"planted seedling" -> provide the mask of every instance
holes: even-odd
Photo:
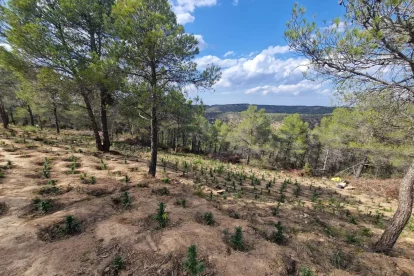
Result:
[[[272,216],[278,216],[280,212],[280,202],[277,202],[279,203],[275,206],[272,206],[271,208]]]
[[[167,224],[168,220],[168,213],[165,212],[165,207],[166,207],[164,203],[160,201],[159,206],[157,210],[157,214],[154,217],[154,219],[158,222],[159,226],[159,228],[165,228]]]
[[[53,207],[52,202],[51,200],[42,200],[38,198],[37,198],[33,200],[33,205],[35,206],[36,210],[40,212],[41,214],[45,214],[49,212],[52,208]]]
[[[275,232],[274,230],[269,238],[270,241],[279,244],[281,244],[285,242],[284,228],[281,224],[281,222],[277,222],[274,226],[275,226],[276,230]]]
[[[122,257],[121,256],[117,256],[113,259],[112,263],[112,267],[117,273],[120,269],[121,270],[125,268],[125,262],[124,262]]]
[[[197,260],[197,254],[196,245],[191,245],[188,249],[187,257],[185,261],[184,262],[184,269],[190,276],[194,276],[199,275],[204,272],[205,268],[204,263]]]
[[[246,250],[246,246],[243,240],[243,236],[242,229],[241,227],[237,227],[235,228],[235,232],[230,238],[230,244],[233,249],[240,251],[244,251]]]
[[[125,183],[130,183],[131,181],[130,177],[127,175],[125,175],[124,179],[122,181]]]
[[[126,191],[121,195],[120,200],[121,198],[121,203],[123,206],[123,207],[127,208],[131,206],[132,200],[132,199],[128,191]]]
[[[175,205],[182,206],[180,207],[185,208],[188,206],[186,205],[187,203],[185,199],[177,199],[175,203]]]
[[[108,168],[106,163],[101,159],[100,161],[101,167],[102,170],[106,170]]]
[[[80,230],[80,224],[74,216],[68,215],[65,219],[64,228],[63,230],[65,234],[69,235],[73,235],[79,232]]]
[[[306,267],[302,267],[299,272],[300,274],[300,276],[313,276],[313,273],[311,269],[310,271],[310,269]]]
[[[215,224],[215,222],[213,214],[211,212],[207,212],[203,214],[202,217],[204,224],[209,225],[210,225],[210,226]]]

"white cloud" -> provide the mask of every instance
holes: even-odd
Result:
[[[224,56],[225,57],[227,57],[235,54],[235,52],[233,51],[229,51],[225,53]]]
[[[209,64],[214,64],[222,68],[222,77],[214,87],[217,92],[230,91],[234,91],[234,95],[239,94],[259,94],[263,95],[274,94],[299,95],[308,95],[325,94],[328,96],[331,90],[329,84],[322,84],[306,80],[303,75],[309,68],[309,61],[303,58],[285,56],[289,51],[289,46],[272,46],[263,50],[259,53],[254,53],[247,57],[241,58],[221,58],[209,55],[196,59],[199,68],[203,69]]]
[[[201,69],[203,69],[207,67],[210,64],[214,64],[220,67],[225,68],[231,67],[237,65],[237,63],[240,61],[236,59],[220,59],[219,57],[208,55],[209,56],[204,56],[200,58],[198,58],[194,61],[198,64],[198,68]]]
[[[312,82],[308,80],[303,80],[295,84],[280,84],[282,85],[274,86],[268,85],[251,88],[245,91],[245,94],[260,93],[264,95],[266,95],[270,93],[276,93],[274,94],[283,93],[297,95],[302,91],[307,90],[311,90],[317,92],[321,89],[321,84],[319,83]],[[320,93],[327,93],[329,89],[325,89]]]
[[[195,18],[192,14],[197,7],[207,7],[214,6],[217,4],[217,0],[170,0],[171,6],[172,4],[172,9],[176,15],[178,23],[183,24],[194,22]]]
[[[238,5],[239,0],[233,0],[233,5],[236,6]]]
[[[197,39],[198,43],[199,50],[201,51],[207,48],[208,46],[208,45],[204,40],[202,35],[195,35],[193,36]]]

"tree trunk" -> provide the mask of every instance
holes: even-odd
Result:
[[[414,160],[413,160],[408,171],[407,172],[402,181],[399,188],[398,207],[396,212],[387,228],[379,239],[374,246],[374,251],[382,253],[389,253],[392,249],[398,238],[401,233],[411,217],[413,205],[413,195],[414,173]]]
[[[32,126],[35,126],[33,113],[31,108],[30,105],[27,105],[27,110],[29,114],[30,118],[30,122]]]
[[[358,179],[363,171],[365,164],[368,158],[366,157],[368,156],[364,156],[363,160],[362,161],[358,166],[357,171],[355,173],[355,179]]]
[[[101,87],[100,90],[100,101],[101,117],[101,121],[103,136],[103,141],[102,150],[105,152],[109,152],[110,148],[110,138],[108,128],[107,112],[108,98],[108,91],[105,87]]]
[[[148,174],[149,174],[155,178],[156,172],[157,159],[158,143],[157,145],[158,137],[158,127],[157,114],[155,104],[154,102],[153,105],[151,115],[151,157]]]
[[[38,120],[39,124],[38,124],[41,130],[43,130],[43,123],[41,119],[40,115],[38,115]]]
[[[97,125],[96,121],[92,108],[90,101],[88,97],[85,93],[82,93],[82,96],[84,100],[86,106],[87,112],[91,122],[91,126],[94,133],[97,151],[103,151],[103,149],[100,136],[99,133],[98,125]]]
[[[0,116],[2,120],[3,124],[3,127],[6,129],[8,129],[9,121],[8,115],[3,103],[3,102],[0,101]]]
[[[248,148],[247,153],[246,165],[249,165],[250,161],[250,148]]]
[[[14,119],[12,107],[11,109],[10,107],[9,112],[10,118],[13,125],[16,125],[15,119]]]
[[[58,134],[60,134],[60,129],[58,117],[57,111],[57,107],[55,102],[53,102],[53,110],[55,122],[57,135]]]
[[[327,149],[327,150],[324,161],[323,169],[321,170],[325,171],[326,169],[327,162],[329,154],[329,149]]]

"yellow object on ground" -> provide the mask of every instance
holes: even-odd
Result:
[[[330,179],[332,180],[330,181],[340,182],[343,180],[339,177],[335,177]]]

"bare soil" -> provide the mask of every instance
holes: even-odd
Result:
[[[92,137],[87,133],[66,131],[58,137],[47,130],[29,134],[15,129],[15,136],[3,129],[0,138],[0,165],[5,176],[0,179],[0,275],[187,275],[182,268],[190,244],[197,244],[198,258],[206,264],[204,275],[268,275],[299,275],[307,268],[317,275],[414,275],[414,231],[406,228],[390,256],[371,253],[370,246],[379,236],[396,209],[397,202],[389,193],[397,186],[398,180],[350,180],[356,190],[340,190],[328,179],[300,177],[289,173],[261,170],[240,165],[226,164],[189,155],[161,154],[157,179],[147,176],[148,153],[131,146],[117,146],[116,152],[105,154],[94,152]],[[246,251],[235,251],[229,243],[229,238],[238,226],[242,228]],[[168,216],[167,227],[160,229],[154,218],[160,201],[165,203]],[[284,230],[284,243],[273,243],[270,238],[275,229],[274,224],[280,221]],[[72,216],[80,225],[74,232],[64,230],[66,216]],[[205,224],[201,215],[209,212],[213,213],[215,224]],[[46,156],[50,161],[50,178],[46,178],[42,172]],[[52,202],[53,207],[49,208],[33,204],[35,198]],[[122,197],[126,192],[130,198],[129,206],[113,199]],[[86,179],[95,176],[96,184],[86,184],[79,177],[86,173]],[[261,183],[253,187],[249,177],[254,173]],[[117,258],[123,259],[124,268],[118,269],[114,263]],[[234,174],[244,172],[247,178],[242,181]],[[281,196],[282,182],[290,180]],[[45,188],[59,192],[42,193]],[[8,160],[12,165],[7,168]]]

